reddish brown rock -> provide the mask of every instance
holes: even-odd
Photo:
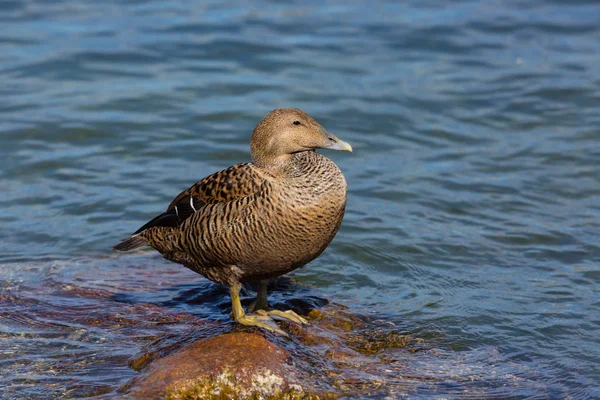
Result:
[[[224,334],[198,341],[184,347],[177,352],[156,360],[153,359],[174,350],[168,346],[141,356],[133,363],[142,367],[149,363],[140,376],[128,385],[128,392],[134,399],[166,399],[170,400],[187,399],[273,400],[277,399],[298,400],[334,399],[343,396],[382,396],[401,393],[405,391],[402,375],[397,371],[402,371],[403,365],[399,360],[404,359],[407,351],[419,351],[418,340],[400,332],[398,328],[390,324],[372,322],[366,318],[354,315],[342,306],[330,305],[319,310],[312,310],[306,317],[311,321],[308,326],[282,323],[282,327],[289,333],[289,338],[274,337],[275,344],[259,334],[242,332]]]
[[[129,392],[134,398],[144,399],[165,398],[210,398],[207,394],[214,394],[218,398],[230,391],[232,396],[223,398],[250,398],[257,395],[261,395],[266,398],[292,390],[301,392],[301,388],[295,380],[295,370],[285,362],[289,355],[287,351],[256,334],[248,333],[230,333],[198,341],[184,348],[177,353],[151,363],[147,370],[131,385]]]

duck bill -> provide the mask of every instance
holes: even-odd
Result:
[[[333,142],[331,146],[326,147],[327,149],[334,150],[347,151],[352,152],[353,150],[350,144],[339,139],[335,137],[335,142]]]
[[[350,144],[341,140],[334,135],[322,128],[322,132],[329,141],[332,144],[322,147],[327,149],[334,150],[347,151],[352,152],[353,150]]]

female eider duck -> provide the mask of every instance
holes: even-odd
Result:
[[[237,164],[208,176],[175,197],[165,212],[148,222],[127,239],[115,246],[115,250],[128,251],[149,245],[158,251],[168,260],[181,264],[215,282],[229,286],[232,304],[232,316],[238,323],[260,327],[283,334],[271,317],[287,319],[299,323],[308,322],[293,311],[267,311],[267,283],[269,279],[280,276],[303,266],[320,255],[334,238],[344,216],[347,186],[344,176],[335,164],[314,150],[323,149],[352,151],[351,146],[327,131],[305,112],[293,107],[273,110],[255,127],[250,142],[252,162]],[[249,308],[258,312],[248,315],[242,309],[239,294],[243,282],[260,281],[257,298]]]

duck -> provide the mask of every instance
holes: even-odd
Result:
[[[117,251],[126,252],[149,246],[159,252],[165,259],[182,265],[212,281],[229,287],[232,306],[231,316],[239,324],[257,327],[286,335],[274,321],[285,320],[307,325],[307,320],[292,310],[268,310],[267,289],[269,281],[304,266],[322,254],[332,241],[339,229],[345,213],[347,198],[347,183],[341,171],[333,161],[316,151],[320,149],[347,151],[352,152],[352,146],[332,134],[305,112],[297,108],[278,108],[268,113],[255,127],[250,138],[251,162],[236,164],[207,176],[176,196],[164,212],[147,222],[130,236],[113,247]],[[245,312],[241,304],[240,295],[242,284],[258,281],[257,296]]]

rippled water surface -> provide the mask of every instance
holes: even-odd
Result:
[[[600,398],[600,7],[596,2],[525,1],[368,3],[254,2],[251,7],[220,2],[51,0],[0,2],[0,384],[2,398],[82,397],[110,393],[136,374],[126,362],[152,340],[191,334],[200,318],[218,325],[229,324],[227,291],[147,250],[132,256],[112,254],[110,247],[166,207],[174,195],[208,173],[249,158],[248,138],[253,127],[270,109],[283,106],[300,107],[355,148],[354,154],[327,154],[341,167],[349,184],[348,211],[340,232],[324,255],[295,274],[296,287],[289,296],[315,296],[348,305],[353,312],[394,323],[442,351],[432,360],[406,352],[401,360],[413,376],[434,377],[437,383],[408,385],[412,398],[451,397],[474,390],[486,398]]]

